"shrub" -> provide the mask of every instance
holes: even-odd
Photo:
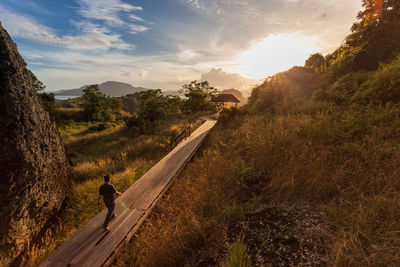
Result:
[[[353,101],[364,104],[370,103],[373,104],[384,104],[389,102],[396,103],[400,102],[400,58],[389,64],[382,65],[368,80],[360,89],[355,95]]]

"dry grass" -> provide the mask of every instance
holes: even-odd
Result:
[[[243,214],[243,209],[257,206],[258,200],[271,201],[306,202],[326,208],[334,234],[331,243],[331,264],[338,266],[400,266],[400,179],[400,107],[391,105],[384,107],[355,107],[344,109],[327,105],[300,111],[296,110],[280,115],[249,115],[217,128],[212,134],[205,150],[186,169],[171,189],[169,194],[160,204],[136,238],[117,260],[118,264],[128,266],[161,266],[215,264],[222,261],[226,252],[223,233],[228,221]]]
[[[39,242],[30,244],[28,251],[26,265],[37,266],[47,258],[56,248],[67,240],[105,207],[97,205],[98,188],[104,182],[102,177],[106,174],[111,174],[112,182],[117,189],[122,192],[128,188],[159,160],[167,151],[169,135],[186,127],[191,121],[193,130],[200,125],[201,121],[192,117],[184,116],[168,121],[156,134],[139,136],[134,134],[121,123],[113,123],[107,126],[105,130],[89,130],[99,123],[73,123],[63,125],[60,130],[65,143],[67,153],[74,164],[72,171],[72,178],[74,182],[72,194],[66,203],[63,211],[55,221],[45,232]]]

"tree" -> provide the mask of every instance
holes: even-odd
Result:
[[[396,0],[362,0],[363,10],[357,14],[358,22],[354,23],[351,29],[351,33],[347,36],[344,44],[332,54],[328,63],[331,67],[331,71],[335,77],[340,77],[352,71],[369,70],[367,71],[377,70],[380,63],[388,63],[396,58],[400,52],[400,1]]]
[[[164,118],[167,112],[166,99],[159,88],[155,90],[150,90],[139,92],[138,99],[140,103],[138,117],[147,121],[152,122]]]
[[[205,110],[211,108],[211,100],[214,95],[218,92],[217,89],[209,85],[207,81],[202,82],[192,81],[191,83],[183,85],[183,86],[180,92],[184,92],[187,98],[186,103],[186,108],[192,111],[196,111]]]
[[[87,86],[87,88],[83,90],[83,97],[85,102],[84,105],[84,113],[87,120],[101,121],[108,120],[111,114],[111,101],[109,97],[100,92],[99,88],[97,84],[93,85]]]
[[[326,65],[325,58],[322,54],[318,53],[311,55],[306,61],[304,66],[312,69],[317,72],[324,72],[326,69]]]
[[[113,113],[118,113],[122,110],[123,102],[122,104],[122,99],[115,97],[114,97],[110,99],[110,107]]]
[[[179,96],[168,96],[166,97],[167,99],[166,103],[168,110],[168,112],[173,114],[177,114],[181,113],[181,111],[184,105],[184,103],[183,99]]]
[[[32,79],[34,89],[37,91],[43,91],[46,87],[34,74],[32,71],[28,70],[29,73]]]
[[[55,97],[54,93],[50,93],[50,94],[43,92],[41,93],[39,93],[39,95],[41,99],[42,103],[47,109],[50,113],[54,115],[55,113],[56,105],[55,101]]]

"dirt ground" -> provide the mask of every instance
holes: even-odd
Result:
[[[308,205],[292,205],[282,203],[276,204],[263,205],[258,209],[231,223],[227,231],[227,244],[228,248],[240,235],[247,247],[247,253],[250,259],[252,266],[325,266],[329,264],[329,243],[330,230],[326,222],[324,213]]]

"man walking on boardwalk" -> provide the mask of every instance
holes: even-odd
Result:
[[[104,229],[107,230],[109,229],[108,224],[110,220],[116,216],[114,212],[115,207],[114,198],[114,194],[121,195],[121,193],[116,190],[114,186],[110,183],[110,177],[111,176],[107,175],[103,177],[105,182],[104,184],[100,186],[99,190],[98,205],[100,205],[100,200],[102,195],[103,196],[103,200],[105,204],[108,209],[108,212],[106,216],[105,220],[103,224]]]

